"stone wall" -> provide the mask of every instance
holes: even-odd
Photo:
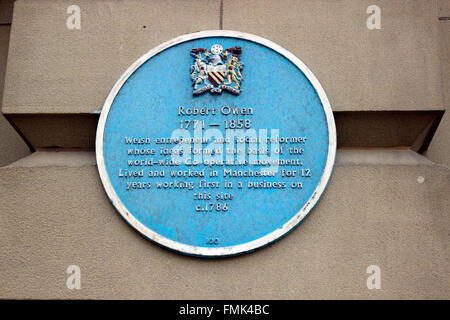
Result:
[[[448,33],[449,1],[307,0],[212,1],[142,0],[110,1],[16,0],[14,9],[4,89],[2,111],[36,152],[0,170],[0,298],[75,298],[296,299],[307,298],[414,299],[450,299],[449,228],[450,187],[448,107]],[[200,259],[173,253],[144,239],[123,220],[109,202],[100,182],[93,152],[96,124],[105,99],[115,82],[131,63],[153,47],[178,35],[202,30],[219,28],[243,31],[268,38],[294,53],[313,71],[326,91],[336,117],[339,148],[335,170],[328,188],[319,204],[303,223],[286,237],[268,247],[250,254],[224,259]],[[66,267],[77,264],[81,269],[81,291],[66,288]],[[81,7],[81,30],[68,30],[66,8],[73,3]],[[381,8],[381,30],[368,30],[366,8],[373,3]],[[368,265],[378,265],[381,270],[381,290],[369,290],[366,285]],[[14,143],[1,137],[2,151]]]
[[[29,154],[30,152],[28,147],[21,137],[3,115],[0,115],[0,167],[8,164]],[[6,1],[2,0],[0,2],[0,109],[2,104],[3,91],[7,60],[13,9],[13,0]]]

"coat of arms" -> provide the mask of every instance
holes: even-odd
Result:
[[[220,44],[214,44],[210,50],[202,48],[196,48],[191,50],[191,54],[194,58],[194,61],[190,68],[190,72],[193,83],[193,94],[198,95],[208,91],[212,93],[220,93],[225,90],[239,96],[241,91],[240,87],[243,79],[242,75],[243,65],[239,58],[242,52],[242,48],[237,46],[230,48],[224,50]]]

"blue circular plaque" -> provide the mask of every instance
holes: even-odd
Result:
[[[272,42],[257,36],[233,31],[204,31],[175,38],[151,50],[130,66],[113,87],[103,107],[97,131],[96,150],[99,173],[108,197],[125,220],[147,238],[159,244],[182,253],[199,256],[227,256],[248,252],[267,245],[285,235],[301,222],[319,200],[331,176],[336,150],[336,133],[332,110],[323,88],[309,69],[291,53]]]

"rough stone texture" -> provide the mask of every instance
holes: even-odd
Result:
[[[450,17],[450,0],[438,0],[439,17]]]
[[[29,149],[22,139],[17,133],[6,119],[0,113],[0,167],[8,164],[29,154],[30,150]]]
[[[259,35],[267,38],[281,45],[296,55],[312,70],[324,87],[335,111],[350,110],[411,110],[442,109],[442,103],[439,64],[439,51],[436,3],[428,0],[408,1],[399,0],[383,1],[363,0],[359,1],[347,0],[338,1],[318,0],[281,0],[277,1],[267,0],[242,1],[238,0],[224,0],[224,10],[223,25],[224,29],[234,29]],[[381,30],[370,30],[366,27],[367,7],[376,3],[381,9]]]
[[[366,26],[367,8],[373,1],[280,0],[244,1],[224,0],[223,28],[253,33],[271,39],[290,50],[306,63],[321,81],[330,98],[334,110],[409,110],[442,109],[442,102],[439,69],[437,14],[436,4],[430,5],[430,0],[408,1],[395,0],[379,4],[382,11],[382,30],[368,30]],[[145,52],[159,44],[181,34],[219,27],[219,1],[146,1],[142,0],[114,1],[78,1],[82,11],[82,30],[67,30],[66,25],[66,9],[70,1],[29,1],[18,0],[15,7],[4,109],[8,113],[64,113],[91,112],[101,108],[110,89],[127,67]]]
[[[56,166],[61,156],[54,153],[40,156],[39,164],[46,157],[48,167],[21,167],[18,162],[10,168],[0,168],[0,197],[2,205],[0,220],[0,298],[155,298],[165,299],[342,298],[380,299],[384,298],[415,299],[450,299],[449,235],[450,169],[421,160],[419,156],[405,152],[399,159],[415,158],[395,165],[391,164],[381,155],[366,153],[358,157],[359,166],[345,160],[348,155],[338,153],[339,160],[330,184],[318,206],[300,226],[285,238],[268,247],[251,254],[225,259],[202,259],[189,257],[170,252],[144,239],[123,220],[110,204],[103,190],[95,167],[86,155],[86,166],[80,166],[80,154],[72,161],[65,159],[66,167]],[[81,291],[66,289],[66,268],[73,263],[81,267]],[[366,285],[366,268],[373,264],[381,266],[381,290],[367,290]],[[378,157],[377,165],[369,165]]]
[[[70,30],[66,28],[67,8],[73,2],[60,0],[48,1],[17,0],[15,8],[3,110],[35,148],[52,146],[88,148],[93,146],[94,129],[92,113],[99,110],[114,83],[127,67],[145,52],[163,42],[181,34],[207,29],[218,29],[220,20],[219,0],[182,1],[178,0],[162,1],[127,0],[123,1],[78,1],[81,11],[81,30]],[[273,40],[290,50],[304,61],[318,77],[328,94],[334,111],[443,110],[439,68],[438,5],[436,1],[423,0],[411,1],[397,0],[379,3],[382,11],[382,30],[370,30],[366,28],[367,8],[373,1],[280,0],[242,1],[224,0],[223,27],[257,34]],[[411,128],[413,123],[397,117],[384,126],[384,121],[376,128],[389,144],[377,142],[376,146],[398,146],[398,141],[406,140],[405,147],[417,137],[411,133],[422,130],[422,126]],[[354,122],[352,116],[342,135],[338,132],[339,144],[355,146],[374,146],[373,142],[365,144],[368,130],[363,134],[355,134],[369,122],[371,126],[378,122],[368,118],[364,121]],[[371,140],[377,139],[376,130],[372,130]],[[354,141],[346,142],[341,137],[351,137]],[[397,135],[394,128],[401,129]]]
[[[22,139],[0,112],[0,167],[10,163],[30,153],[29,149]],[[8,52],[8,48],[10,29],[10,25],[0,25],[0,110],[2,102],[1,104],[3,94],[4,80]],[[0,21],[5,21],[6,17],[3,13],[0,17]],[[0,12],[5,6],[3,0],[0,4]]]
[[[139,57],[154,47],[177,36],[205,29],[217,29],[219,25],[219,1],[200,0],[194,1],[168,0],[147,1],[143,0],[111,1],[76,1],[81,9],[81,30],[69,30],[66,26],[66,19],[70,16],[65,12],[74,1],[25,1],[17,0],[15,6],[5,91],[3,111],[9,113],[90,113],[101,108],[109,92],[122,73]]]
[[[275,244],[251,254],[225,259],[199,259],[172,253],[144,239],[125,222],[110,204],[99,180],[93,153],[40,152],[0,169],[0,298],[122,298],[223,299],[279,298],[450,299],[449,232],[450,172],[447,167],[432,163],[409,151],[374,151],[346,150],[338,152],[333,178],[319,205],[296,230]],[[447,15],[448,1],[380,1],[270,0],[246,1],[224,0],[223,28],[255,33],[279,43],[302,59],[318,77],[328,94],[335,111],[412,110],[442,110],[449,102],[448,21],[436,19]],[[63,141],[69,146],[90,146],[95,115],[115,81],[130,64],[151,48],[180,34],[219,27],[219,1],[147,1],[141,0],[77,1],[82,11],[82,30],[72,32],[66,28],[66,9],[74,1],[18,0],[14,14],[4,110],[27,129],[31,138],[55,145]],[[427,153],[430,158],[449,165],[449,117],[446,113]],[[411,141],[406,132],[422,128],[423,122],[409,130],[412,122],[399,115],[397,122],[400,128],[389,125],[390,136],[400,141]],[[382,8],[382,30],[366,29],[366,7],[376,3]],[[80,265],[82,274],[81,291],[66,289],[66,267],[72,264]],[[372,264],[380,265],[382,274],[381,290],[368,290],[366,268]],[[9,23],[12,1],[0,0],[0,24]],[[7,150],[1,143],[10,140],[0,123],[0,160]],[[360,122],[354,128],[363,134],[373,122]],[[1,33],[1,57],[5,56],[5,34]],[[441,30],[441,67],[439,63],[439,26]]]
[[[426,156],[436,162],[444,164],[450,167],[450,91],[450,20],[439,21],[440,29],[441,59],[441,67],[442,83],[444,99],[444,104],[446,108],[446,111],[442,119],[439,127],[434,137],[426,154]]]

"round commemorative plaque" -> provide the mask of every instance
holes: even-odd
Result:
[[[129,224],[147,238],[165,247],[185,254],[208,257],[230,256],[252,251],[272,243],[288,233],[301,222],[312,209],[324,191],[332,173],[336,150],[336,132],[332,111],[324,90],[312,72],[294,55],[273,42],[257,36],[239,32],[222,30],[200,32],[181,36],[164,43],[148,52],[131,65],[115,84],[104,104],[97,129],[96,152],[99,173],[107,194],[116,209]]]

